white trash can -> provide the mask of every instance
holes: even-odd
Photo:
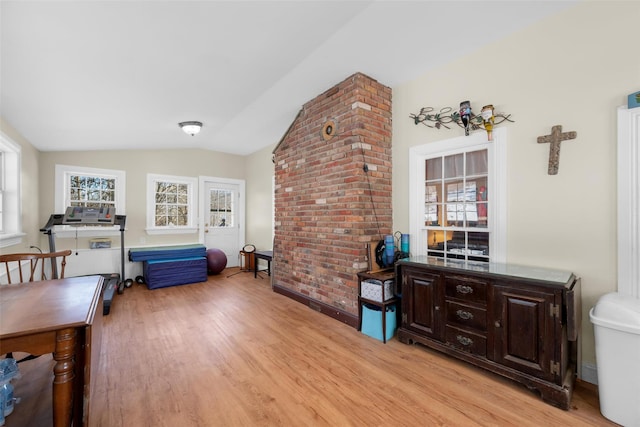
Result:
[[[590,319],[594,326],[600,408],[602,415],[610,420],[627,427],[640,427],[640,299],[614,292],[604,295],[590,311]]]

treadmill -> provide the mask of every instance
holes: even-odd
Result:
[[[124,288],[125,271],[124,273],[125,263],[124,234],[126,219],[126,215],[116,215],[114,207],[108,207],[94,208],[79,206],[67,207],[64,214],[52,214],[49,219],[46,225],[39,230],[48,236],[49,248],[50,252],[55,252],[55,234],[52,228],[57,225],[106,225],[108,226],[119,225],[121,237],[121,274],[115,273],[99,274],[104,277],[103,294],[103,315],[109,314],[113,299],[117,290]],[[52,263],[52,273],[57,278],[57,265]]]

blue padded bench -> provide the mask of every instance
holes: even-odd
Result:
[[[178,259],[156,260],[144,261],[143,272],[148,289],[154,289],[159,288],[207,281],[207,260],[204,256]]]
[[[129,251],[129,259],[133,262],[155,260],[164,260],[173,258],[177,259],[181,258],[198,257],[206,257],[206,246],[199,244],[191,244],[187,245],[178,245],[155,247],[131,248]]]
[[[148,288],[152,289],[207,281],[207,269],[206,246],[198,244],[182,245],[158,247],[134,248],[129,249],[129,259],[133,262],[143,261],[143,274]]]

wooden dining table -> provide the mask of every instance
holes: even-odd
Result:
[[[36,355],[53,353],[54,358],[52,395],[53,407],[53,423],[54,427],[88,425],[91,389],[91,373],[99,358],[101,341],[102,315],[99,309],[102,305],[103,276],[96,275],[8,285],[0,285],[0,354],[15,352],[25,352]]]

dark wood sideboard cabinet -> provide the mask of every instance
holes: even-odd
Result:
[[[519,382],[541,394],[543,400],[565,410],[569,409],[576,373],[578,338],[581,318],[580,279],[571,272],[505,264],[450,260],[425,256],[404,259],[396,263],[396,281],[401,294],[401,320],[397,339],[406,344],[419,343],[479,367]]]

